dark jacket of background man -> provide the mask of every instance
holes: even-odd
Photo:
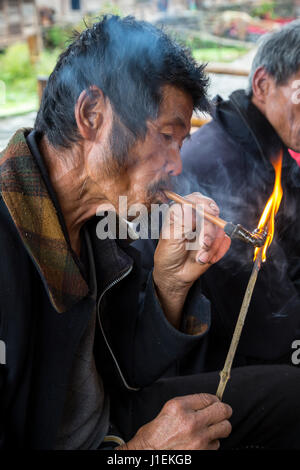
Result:
[[[245,92],[240,90],[233,93],[227,102],[217,97],[213,120],[195,133],[184,145],[182,151],[184,172],[188,179],[181,183],[183,191],[200,190],[216,200],[220,207],[222,217],[226,220],[241,224],[252,230],[256,227],[263,209],[273,189],[275,174],[270,160],[283,151],[282,185],[283,189],[283,199],[276,219],[274,240],[267,254],[267,260],[260,273],[254,292],[235,364],[244,365],[253,363],[290,361],[292,340],[300,337],[300,216],[300,168],[265,117],[253,104]],[[252,268],[253,249],[238,241],[233,241],[230,249],[226,256],[209,270],[202,278],[204,292],[211,301],[213,322],[209,337],[210,345],[207,356],[207,369],[214,368],[222,366]]]

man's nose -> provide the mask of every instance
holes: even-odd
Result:
[[[174,176],[178,176],[182,171],[182,162],[180,152],[178,148],[178,151],[176,151],[172,152],[172,154],[168,156],[168,161],[166,167],[166,171],[169,175]]]

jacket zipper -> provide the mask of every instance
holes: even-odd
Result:
[[[127,382],[123,374],[116,358],[109,343],[105,334],[103,326],[101,321],[100,310],[100,304],[102,299],[106,292],[122,280],[131,272],[133,267],[131,265],[128,270],[106,287],[99,298],[97,306],[97,315],[100,328],[105,341],[107,347],[111,355],[116,366],[123,383],[128,390],[132,391],[136,391],[140,390],[139,388],[135,388],[130,386]]]

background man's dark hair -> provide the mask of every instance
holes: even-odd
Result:
[[[249,82],[247,91],[249,95],[252,95],[252,81],[256,70],[260,67],[264,67],[267,72],[275,81],[276,85],[283,85],[295,74],[299,71],[300,67],[300,20],[296,20],[288,24],[278,31],[264,35],[259,43],[258,50],[252,64],[251,71],[249,77]]]
[[[116,115],[134,138],[144,137],[146,132],[146,121],[157,117],[159,105],[161,101],[161,86],[168,84],[176,86],[190,94],[193,99],[195,109],[207,110],[209,106],[206,97],[207,79],[204,73],[204,66],[197,64],[186,49],[172,40],[162,31],[148,23],[136,20],[132,17],[105,16],[103,19],[81,33],[60,56],[55,68],[49,78],[34,127],[45,134],[52,145],[56,147],[68,147],[79,139],[74,113],[75,104],[81,92],[94,84],[108,97]]]

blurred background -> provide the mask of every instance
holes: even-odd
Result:
[[[80,30],[104,13],[112,13],[124,16],[130,14],[158,25],[162,25],[178,40],[188,45],[197,61],[208,63],[207,70],[211,79],[209,93],[212,98],[216,93],[226,98],[233,90],[246,87],[249,71],[259,38],[268,32],[280,28],[286,23],[300,17],[300,0],[107,0],[26,0],[0,0],[0,151],[4,148],[13,132],[20,127],[29,127],[33,125],[40,98],[48,76],[51,72],[60,53],[66,45],[74,29]],[[198,126],[203,123],[203,117],[194,116],[193,125]]]

